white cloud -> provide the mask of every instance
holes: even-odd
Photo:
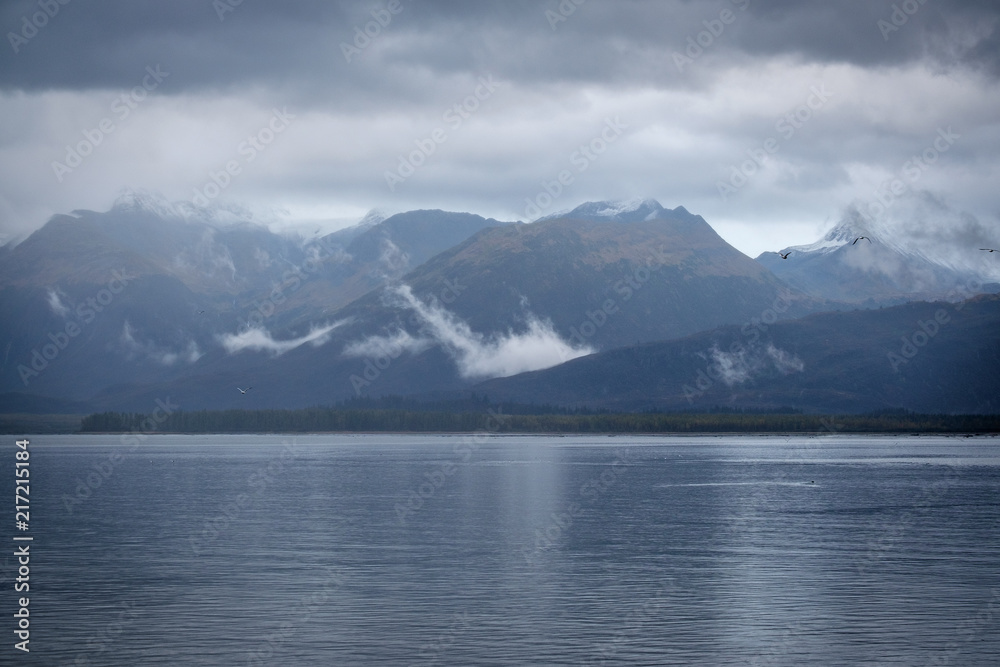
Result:
[[[260,269],[266,269],[272,265],[272,261],[268,253],[264,250],[259,248],[254,248],[254,257]]]
[[[714,346],[708,352],[713,370],[718,374],[720,380],[729,387],[747,382],[757,375],[767,371],[769,365],[783,375],[804,371],[805,364],[798,356],[777,347],[769,342],[763,354],[758,346],[741,347],[738,351],[727,353]]]
[[[804,363],[798,356],[776,347],[772,344],[769,344],[766,351],[768,355],[772,360],[776,369],[784,375],[790,374],[794,372],[803,372],[805,367]]]
[[[164,351],[159,351],[152,359],[163,365],[172,365],[179,361],[185,363],[191,364],[197,361],[203,354],[200,350],[196,342],[192,340],[188,344],[184,350],[176,352]]]
[[[736,384],[741,384],[749,380],[756,365],[756,360],[751,355],[748,360],[748,352],[746,348],[741,349],[738,353],[726,353],[714,346],[710,351],[713,364],[725,384],[730,387]]]
[[[414,296],[409,286],[401,285],[390,293],[399,307],[412,310],[423,324],[424,337],[415,338],[403,330],[389,337],[377,336],[349,345],[344,352],[351,356],[396,356],[403,351],[418,352],[435,343],[440,344],[457,365],[460,376],[464,378],[483,378],[506,377],[520,373],[548,368],[572,359],[594,353],[590,347],[574,347],[560,337],[549,321],[542,321],[533,316],[529,316],[526,330],[519,333],[494,334],[488,337],[471,330],[468,324],[436,302],[428,306]]]
[[[141,356],[161,365],[170,366],[179,362],[191,364],[196,362],[203,354],[194,340],[190,340],[182,350],[176,351],[160,347],[151,341],[142,342],[138,340],[131,324],[126,320],[123,325],[122,333],[120,340],[127,352],[129,360]]]
[[[350,357],[375,358],[384,357],[397,358],[403,351],[418,354],[434,344],[434,340],[427,338],[415,338],[404,330],[400,330],[389,336],[372,336],[363,340],[348,344],[345,348],[343,354]]]
[[[306,335],[298,338],[282,341],[275,340],[267,330],[262,328],[252,328],[237,334],[229,334],[219,337],[220,342],[230,355],[245,350],[266,351],[278,356],[307,343],[313,346],[318,347],[328,342],[332,331],[348,321],[342,320],[335,323],[312,328]]]
[[[380,241],[380,255],[378,260],[382,273],[383,280],[390,280],[403,274],[409,267],[410,263],[410,259],[407,253],[398,247],[392,240],[387,237],[383,237]]]
[[[61,317],[65,317],[69,314],[70,309],[62,303],[60,296],[57,291],[53,289],[48,289],[48,304],[53,313]]]

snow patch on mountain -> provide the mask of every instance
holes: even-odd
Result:
[[[371,228],[400,212],[381,208],[373,208],[353,226],[361,230]]]
[[[635,222],[656,219],[665,210],[659,202],[650,198],[632,198],[634,199],[587,202],[572,209],[551,214],[538,218],[535,222],[561,218],[576,218],[592,220],[604,220],[616,222]]]
[[[137,214],[146,213],[165,219],[186,219],[186,215],[180,207],[167,199],[161,194],[139,189],[125,188],[114,201],[111,210],[116,212]]]
[[[882,243],[886,243],[888,235],[884,229],[873,220],[865,216],[854,207],[849,207],[845,212],[841,220],[820,239],[812,244],[788,247],[781,250],[781,254],[791,252],[797,255],[808,253],[828,253],[848,245],[852,245],[859,237],[864,236]]]
[[[160,193],[142,189],[124,188],[114,202],[111,208],[112,212],[149,215],[165,220],[189,221],[206,223],[216,227],[228,227],[244,224],[263,227],[285,224],[287,212],[272,208],[232,202],[214,202],[209,206],[197,206],[189,201],[171,201]]]

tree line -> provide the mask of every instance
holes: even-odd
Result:
[[[225,410],[177,411],[158,424],[157,432],[194,434],[213,433],[400,432],[421,432],[574,433],[874,433],[1000,433],[1000,415],[934,415],[903,412],[886,412],[857,415],[817,415],[794,413],[715,412],[709,413],[629,413],[589,412],[536,413],[512,412],[508,406],[484,404],[461,411],[425,409],[339,406],[287,410],[269,409],[253,410],[239,409]],[[149,416],[141,413],[104,412],[89,415],[82,420],[80,432],[120,432],[141,431]]]

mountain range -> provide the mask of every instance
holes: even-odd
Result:
[[[591,203],[526,224],[442,211],[411,211],[386,217],[372,214],[353,227],[309,239],[273,233],[250,211],[194,209],[130,191],[107,212],[79,211],[56,216],[21,244],[0,248],[0,309],[9,314],[0,325],[0,412],[65,411],[68,407],[146,411],[166,397],[184,409],[321,406],[357,396],[443,396],[475,391],[510,400],[620,409],[686,410],[718,406],[769,409],[777,405],[812,411],[939,407],[947,412],[994,410],[997,333],[997,301],[976,293],[995,291],[976,276],[897,246],[848,218],[816,244],[750,259],[728,244],[699,216],[649,200]],[[920,354],[886,371],[894,343],[941,309],[949,313],[967,302],[966,316],[954,315]]]
[[[1000,291],[995,268],[987,275],[972,262],[958,263],[930,256],[920,247],[909,244],[894,230],[881,225],[861,214],[854,208],[849,208],[841,220],[823,238],[809,245],[787,247],[778,252],[762,253],[756,260],[783,280],[816,297],[868,307],[897,304],[918,300],[930,300],[960,293],[994,292]],[[988,262],[987,257],[977,257],[984,263]]]

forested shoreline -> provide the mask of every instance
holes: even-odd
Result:
[[[424,433],[459,432],[584,434],[589,433],[961,433],[984,434],[1000,432],[1000,415],[932,415],[898,412],[857,415],[818,415],[791,413],[720,412],[716,413],[510,413],[498,406],[475,411],[416,410],[412,409],[322,407],[291,410],[258,410],[180,411],[154,419],[151,415],[123,412],[107,412],[88,415],[81,422],[80,433],[111,433],[144,432],[192,434],[220,433],[420,432]]]

